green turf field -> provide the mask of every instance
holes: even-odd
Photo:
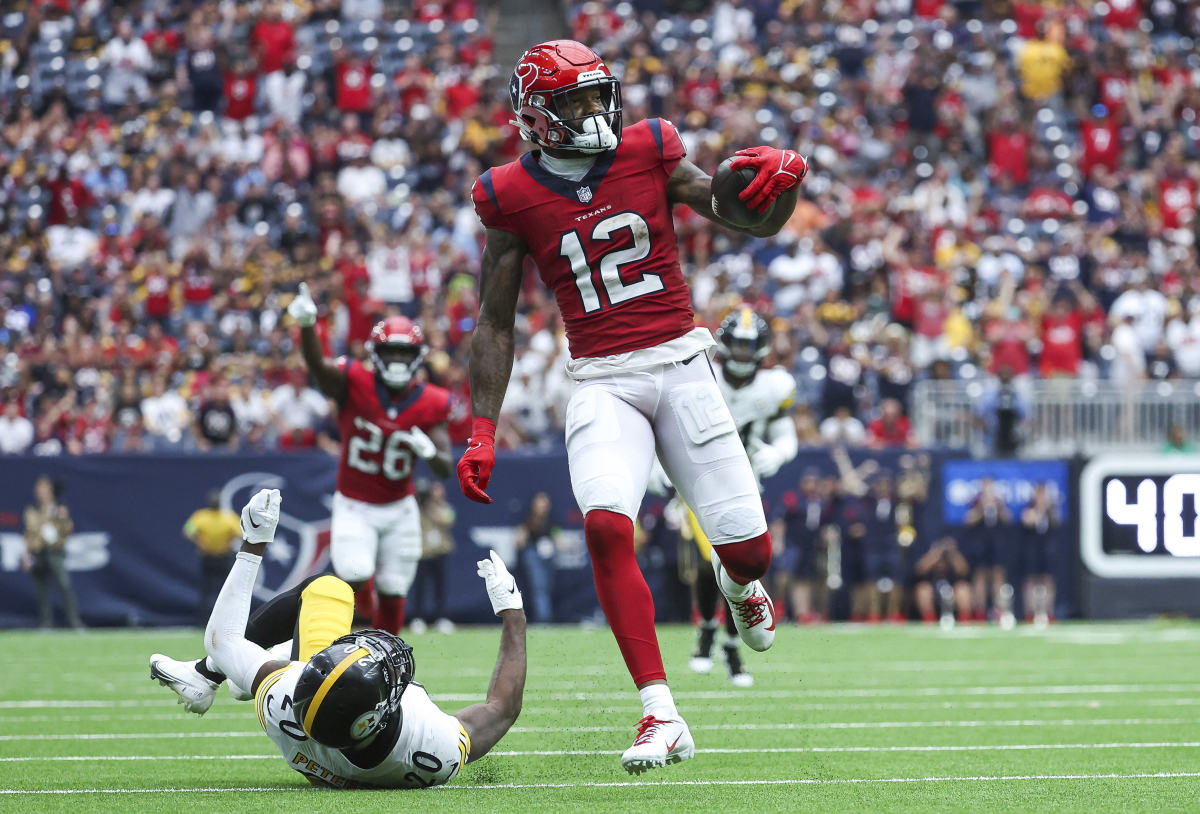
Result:
[[[632,779],[619,768],[618,754],[630,744],[641,710],[608,631],[569,627],[533,629],[529,635],[530,668],[523,715],[493,754],[467,767],[451,786],[424,791],[346,792],[315,790],[288,768],[258,728],[251,705],[235,703],[223,692],[203,719],[183,713],[171,693],[148,679],[147,658],[156,649],[181,658],[198,650],[199,631],[0,633],[6,660],[0,672],[0,811],[396,811],[559,812],[740,811],[1200,811],[1200,626],[1176,624],[1061,625],[1042,631],[968,626],[946,633],[926,626],[782,628],[773,650],[749,661],[759,684],[749,691],[729,687],[722,674],[692,675],[685,666],[693,632],[680,626],[659,630],[677,700],[698,744],[697,758]],[[448,712],[481,698],[494,659],[498,628],[479,628],[413,637],[420,681]]]

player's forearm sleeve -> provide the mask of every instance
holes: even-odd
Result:
[[[263,648],[245,639],[245,630],[248,619],[253,589],[261,562],[260,556],[239,552],[214,605],[205,633],[205,649],[218,669],[239,687],[250,689],[260,667],[272,657]]]

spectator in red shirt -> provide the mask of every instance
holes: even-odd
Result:
[[[271,2],[266,6],[263,16],[251,31],[251,50],[257,60],[259,72],[264,75],[281,69],[285,62],[293,57],[295,50],[294,33],[291,24],[281,18],[280,5],[276,2]]]
[[[1180,229],[1190,226],[1195,215],[1197,192],[1196,182],[1188,176],[1181,163],[1175,163],[1166,170],[1165,176],[1159,183],[1159,201],[1162,214],[1162,226],[1166,229]]]
[[[1107,0],[1108,13],[1104,18],[1106,27],[1131,31],[1137,29],[1142,17],[1141,0]]]
[[[1023,2],[1019,0],[1013,4],[1013,17],[1017,25],[1017,36],[1026,39],[1035,39],[1038,34],[1038,23],[1044,19],[1046,10],[1042,2]]]
[[[1083,143],[1083,154],[1080,164],[1080,170],[1084,176],[1089,175],[1093,166],[1100,165],[1112,172],[1116,172],[1120,158],[1121,147],[1117,125],[1108,118],[1109,110],[1106,105],[1098,104],[1092,107],[1090,120],[1083,121],[1080,126]]]
[[[880,414],[869,423],[867,430],[867,444],[873,448],[898,447],[911,447],[916,444],[912,434],[910,419],[903,414],[900,402],[892,398],[884,398],[880,404]]]
[[[224,96],[226,103],[225,116],[231,120],[242,121],[254,113],[257,88],[257,79],[251,71],[250,62],[241,59],[236,65],[233,72],[227,74],[225,79]]]
[[[445,114],[447,118],[455,120],[459,119],[469,110],[479,102],[481,96],[479,88],[471,82],[469,76],[465,70],[458,70],[456,74],[455,81],[444,90],[445,108]]]
[[[369,114],[373,109],[373,96],[370,82],[372,71],[369,61],[365,61],[357,54],[341,49],[335,56],[336,91],[335,95],[337,108],[344,113]]]
[[[1030,369],[1030,361],[1028,343],[1032,336],[1032,328],[1028,320],[1023,318],[1020,308],[1013,304],[1004,309],[1003,317],[992,320],[987,326],[986,337],[991,346],[992,359],[991,370],[995,372],[1004,367],[1010,368],[1014,375],[1025,375]]]
[[[998,120],[997,126],[988,134],[989,176],[994,180],[1006,175],[1017,185],[1027,184],[1029,177],[1029,153],[1031,138],[1027,129],[1019,126],[1015,112],[1010,110]]]
[[[1082,358],[1082,340],[1083,322],[1081,313],[1072,308],[1069,300],[1064,297],[1058,297],[1052,303],[1048,312],[1042,316],[1041,331],[1042,350],[1039,367],[1040,375],[1044,378],[1060,377],[1064,376],[1073,377],[1077,375]]]

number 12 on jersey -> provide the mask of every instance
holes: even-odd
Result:
[[[606,251],[599,259],[599,278],[611,307],[635,298],[663,290],[664,284],[660,275],[646,272],[635,281],[627,283],[621,278],[620,267],[643,260],[650,255],[651,245],[649,225],[639,214],[626,210],[599,221],[592,229],[591,241],[612,241],[616,232],[628,228],[634,243],[624,248]],[[585,313],[593,313],[604,308],[594,276],[579,235],[575,229],[562,234],[560,241],[560,255],[568,260],[580,295]]]

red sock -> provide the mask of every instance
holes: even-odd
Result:
[[[355,594],[355,617],[371,622],[375,619],[377,605],[374,579],[372,576]]]
[[[761,578],[765,575],[771,562],[772,546],[769,531],[758,536],[744,541],[720,545],[717,549],[719,558],[727,573],[734,582],[744,585]]]
[[[598,598],[635,684],[639,686],[649,681],[666,677],[654,627],[654,608],[652,596],[634,555],[632,521],[623,515],[603,510],[592,510],[585,516],[585,536],[590,555]]]
[[[398,635],[405,621],[405,612],[406,598],[402,596],[386,596],[380,595],[378,599],[378,607],[372,622],[374,628],[379,629]]]

